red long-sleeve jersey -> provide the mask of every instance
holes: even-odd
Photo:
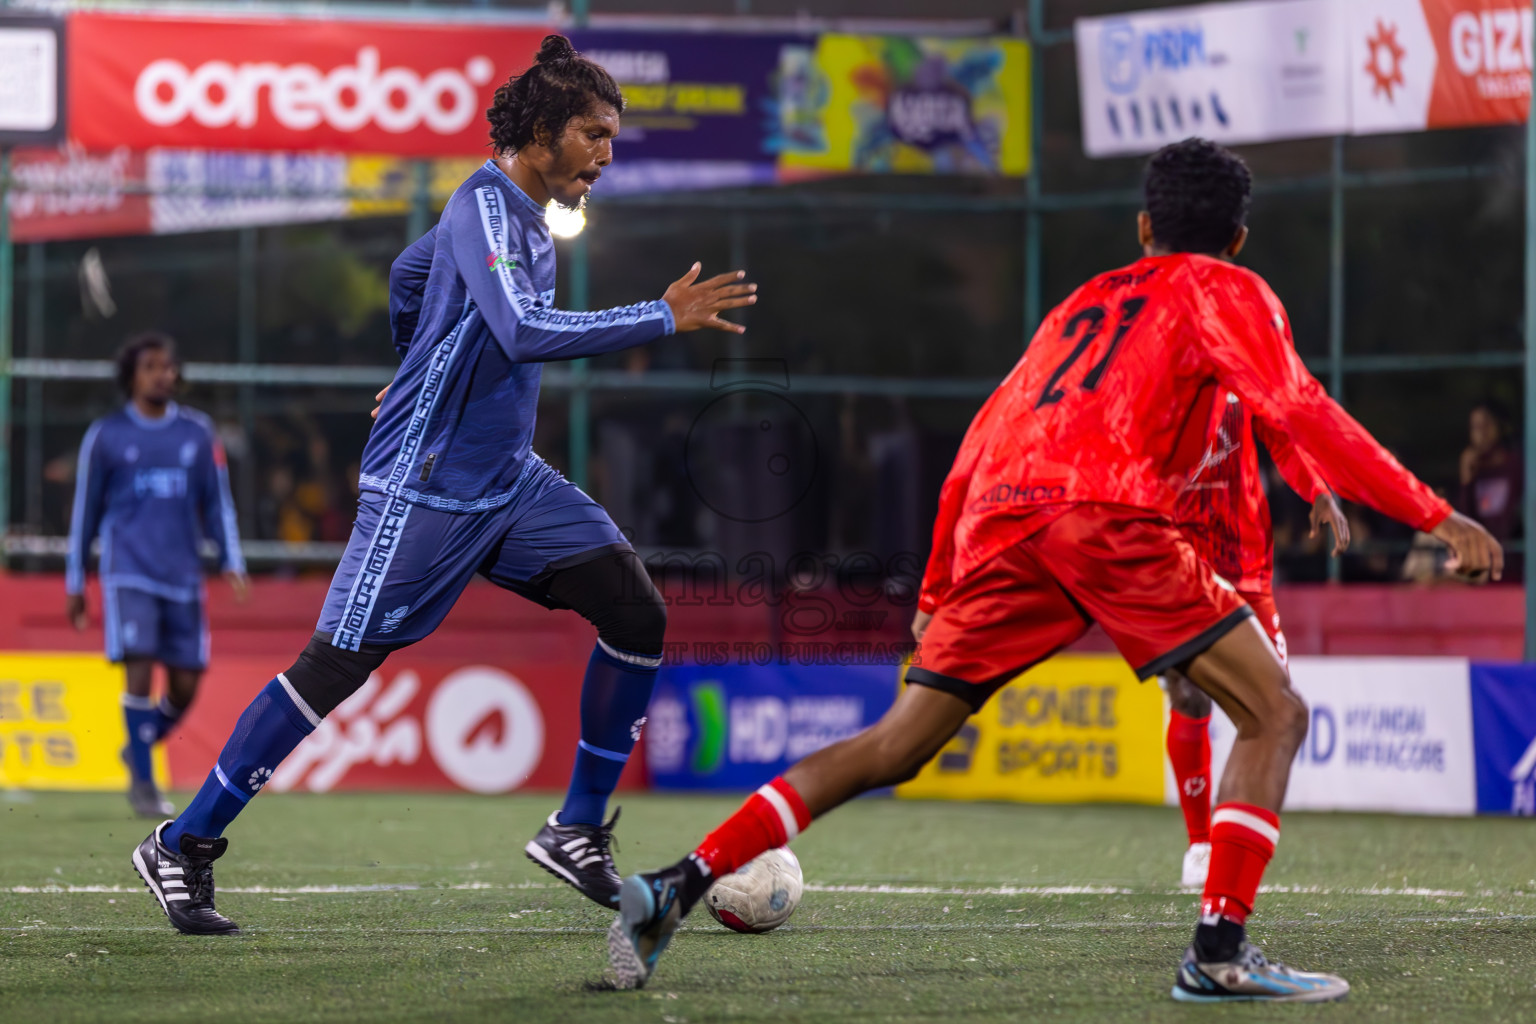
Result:
[[[1262,441],[1288,485],[1310,503],[1329,488],[1316,463],[1283,435],[1254,417],[1233,391],[1220,389],[1213,407],[1206,449],[1180,494],[1173,519],[1195,550],[1222,576],[1243,592],[1270,590],[1273,571],[1273,529],[1254,438]]]
[[[1083,502],[1129,505],[1173,516],[1179,493],[1204,452],[1218,389],[1226,386],[1261,420],[1308,453],[1336,492],[1420,529],[1431,530],[1451,512],[1450,506],[1409,473],[1324,391],[1296,354],[1284,308],[1259,275],[1220,259],[1184,253],[1147,258],[1089,281],[1048,315],[1020,361],[981,408],[971,425],[943,487],[919,607],[932,612],[950,585],[1045,525],[1066,506]]]

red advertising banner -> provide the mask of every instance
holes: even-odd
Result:
[[[1363,134],[1524,122],[1529,107],[1532,59],[1532,6],[1519,0],[1351,0],[1352,131]]]
[[[145,178],[145,156],[121,147],[92,155],[76,147],[60,148],[17,148],[12,170],[17,186],[10,194],[8,202],[14,240],[20,243],[48,240],[149,233],[152,225],[149,196],[129,193],[128,189]]]
[[[324,792],[336,790],[455,790],[499,794],[521,789],[560,790],[568,783],[579,733],[578,695],[587,657],[579,649],[572,658],[560,662],[492,663],[414,657],[410,650],[394,654],[357,693],[332,712],[278,769],[266,787],[273,791]],[[191,711],[165,743],[173,785],[187,790],[200,786],[241,712],[274,672],[271,658],[215,658]],[[620,785],[626,788],[644,785],[643,753],[637,751]]]
[[[546,29],[520,26],[268,18],[202,18],[184,15],[120,14],[82,11],[68,17],[70,138],[89,149],[175,147],[256,150],[356,152],[424,157],[485,153],[487,138],[484,114],[498,85],[530,64]]]

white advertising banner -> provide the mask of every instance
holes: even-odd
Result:
[[[1387,658],[1299,657],[1291,660],[1292,683],[1311,707],[1310,731],[1293,765],[1285,810],[1339,810],[1446,815],[1472,815],[1477,806],[1469,664],[1464,658]],[[1236,736],[1234,725],[1217,709],[1211,719],[1213,778],[1219,781]],[[1169,801],[1177,803],[1171,773],[1166,778]]]
[[[1261,0],[1158,10],[1113,17],[1080,19],[1075,24],[1083,137],[1086,153],[1094,157],[1148,152],[1195,134],[1226,144],[1345,133],[1349,126],[1348,5],[1328,0]]]

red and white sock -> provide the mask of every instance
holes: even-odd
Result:
[[[1197,719],[1184,716],[1177,711],[1171,711],[1166,739],[1166,747],[1178,789],[1179,799],[1191,845],[1210,842],[1211,829],[1211,749],[1208,730],[1209,716]]]
[[[1213,923],[1220,916],[1240,925],[1244,924],[1253,907],[1256,893],[1279,838],[1279,818],[1275,813],[1254,805],[1230,802],[1217,806],[1212,816],[1210,865],[1202,902],[1201,921]]]
[[[786,845],[811,823],[811,815],[800,795],[781,776],[757,790],[733,815],[707,836],[690,858],[715,878],[733,872],[765,851]]]

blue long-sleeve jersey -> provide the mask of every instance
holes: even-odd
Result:
[[[673,332],[675,326],[669,306],[661,300],[594,312],[569,312],[552,308],[556,277],[555,256],[543,209],[523,192],[490,160],[452,195],[437,226],[403,252],[391,268],[391,329],[401,361],[362,456],[361,488],[396,495],[412,503],[447,511],[475,511],[499,508],[510,500],[531,448],[543,362],[592,356],[631,347]]]
[[[202,591],[201,541],[207,536],[217,546],[223,571],[245,571],[224,453],[210,420],[202,413],[170,403],[161,419],[146,419],[131,404],[91,424],[84,437],[79,455],[66,568],[67,593],[83,593],[87,558],[92,541],[101,535],[100,575],[104,585],[140,590],[178,601],[197,601]]]

